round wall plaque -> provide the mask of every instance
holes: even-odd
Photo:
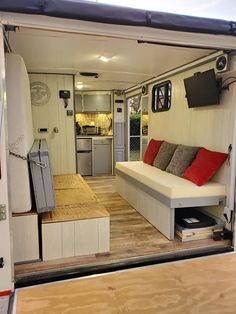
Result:
[[[50,99],[51,95],[50,89],[49,88],[45,83],[41,82],[32,82],[30,85],[31,93],[31,97],[32,105],[39,106],[47,104]]]

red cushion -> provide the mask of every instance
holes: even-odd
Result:
[[[208,150],[204,148],[200,148],[197,155],[195,159],[192,163],[185,171],[182,177],[191,181],[197,185],[200,186],[208,182],[221,166],[227,158],[228,154]]]
[[[157,140],[151,139],[149,143],[145,153],[144,156],[144,160],[143,158],[144,163],[146,163],[150,165],[153,165],[154,160],[160,148],[163,141],[159,141]]]

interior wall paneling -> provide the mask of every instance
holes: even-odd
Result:
[[[50,154],[53,174],[71,174],[76,172],[75,149],[74,115],[73,94],[73,75],[41,74],[30,74],[30,82],[42,82],[48,86],[50,95],[48,102],[40,105],[32,105],[32,109],[34,133],[35,138],[46,138],[48,143]],[[64,109],[64,100],[59,98],[59,90],[70,90],[70,98],[68,101],[68,107]],[[73,114],[68,116],[67,114],[67,110],[73,110]],[[48,132],[39,132],[39,128],[45,128]]]

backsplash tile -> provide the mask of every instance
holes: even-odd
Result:
[[[76,116],[76,122],[78,122],[81,127],[84,125],[96,125],[94,126],[99,127],[104,131],[102,132],[107,133],[111,134],[112,130],[112,114],[110,113],[77,113]]]

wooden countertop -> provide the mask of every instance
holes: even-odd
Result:
[[[42,215],[42,223],[49,223],[62,222],[76,220],[98,218],[106,217],[110,216],[104,206],[99,204],[95,195],[88,185],[84,180],[78,173],[73,175],[58,175],[53,177],[55,194],[56,204],[56,209],[51,212],[47,212]]]
[[[89,313],[106,314],[124,313],[141,314],[192,314],[205,313],[209,314],[236,313],[236,253],[217,256],[213,256],[140,268],[92,277],[85,278],[22,289],[17,291],[17,314],[33,313],[35,314],[44,313],[55,313],[59,310],[69,310],[70,313],[91,314]]]

